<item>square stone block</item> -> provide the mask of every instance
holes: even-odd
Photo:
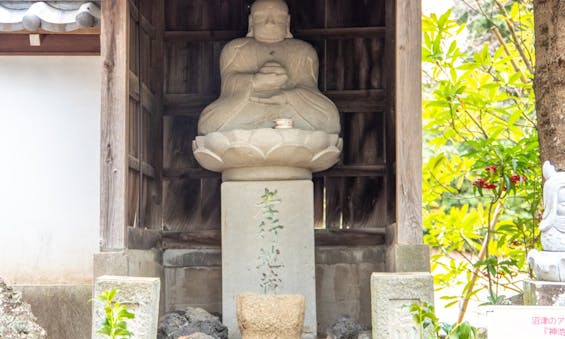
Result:
[[[313,209],[313,183],[309,180],[289,180],[287,181],[257,181],[223,182],[222,187],[222,295],[223,321],[229,329],[230,338],[239,338],[239,330],[237,326],[235,300],[236,294],[248,292],[265,293],[262,285],[267,280],[263,277],[277,281],[275,294],[300,294],[305,296],[305,310],[304,333],[316,337],[316,326],[315,253],[314,246]],[[267,191],[273,193],[268,208],[263,197]],[[269,267],[274,268],[275,274],[270,273]]]
[[[129,311],[135,314],[135,318],[127,320],[128,326],[128,330],[134,334],[133,338],[140,339],[155,339],[157,336],[157,331],[159,311],[160,279],[156,278],[117,276],[101,276],[96,279],[95,283],[93,301],[92,305],[93,315],[92,339],[105,339],[106,336],[96,333],[102,325],[105,318],[104,306],[104,302],[96,297],[107,290],[118,289],[114,300],[126,306]]]
[[[426,302],[432,304],[433,302],[433,276],[429,273],[420,272],[416,273],[372,273],[371,278],[372,330],[374,339],[420,339],[420,328],[414,323],[413,318],[408,309],[409,304]],[[427,338],[431,333],[425,333],[423,337]]]
[[[526,280],[524,283],[524,305],[549,306],[565,306],[565,282],[552,282],[546,281]]]

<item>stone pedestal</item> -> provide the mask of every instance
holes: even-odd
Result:
[[[536,280],[526,280],[524,283],[524,305],[549,306],[565,306],[565,282],[538,281]]]
[[[433,303],[433,276],[429,273],[419,272],[417,273],[373,273],[371,276],[371,291],[372,323],[373,339],[389,339],[393,338],[404,339],[416,339],[421,338],[420,334],[420,330],[409,311],[409,305],[415,303]],[[432,333],[425,333],[423,337],[427,338]]]
[[[224,182],[221,189],[222,217],[222,281],[223,321],[228,328],[230,338],[240,338],[236,317],[236,309],[235,298],[237,294],[247,292],[264,293],[265,276],[275,278],[276,294],[301,294],[305,296],[306,311],[304,326],[304,337],[316,337],[316,308],[313,212],[313,183],[309,180],[289,180],[287,181],[254,181]],[[276,277],[266,271],[266,266],[261,263],[269,261],[275,264]],[[266,192],[270,192],[271,200],[269,204],[264,204]],[[276,235],[271,229],[276,228]],[[277,258],[273,262],[273,254]]]
[[[92,339],[102,339],[107,337],[96,332],[102,325],[105,318],[104,306],[104,302],[96,297],[107,290],[118,289],[114,299],[127,307],[128,311],[133,312],[136,318],[127,320],[128,326],[128,330],[133,333],[135,338],[142,339],[153,339],[157,337],[157,331],[159,311],[160,279],[157,278],[116,276],[101,276],[96,279],[94,289],[94,293],[92,305],[93,313]]]

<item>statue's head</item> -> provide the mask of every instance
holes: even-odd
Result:
[[[251,7],[251,13],[249,17],[249,31],[246,37],[252,37],[261,42],[272,43],[280,42],[287,38],[291,38],[293,37],[290,31],[290,17],[287,4],[282,0],[256,0]]]

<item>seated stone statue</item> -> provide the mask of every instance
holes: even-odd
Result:
[[[274,119],[285,118],[293,119],[295,128],[307,130],[318,130],[336,134],[340,132],[339,116],[336,106],[318,90],[318,57],[313,47],[304,41],[293,39],[290,30],[290,17],[286,3],[281,0],[258,0],[252,4],[249,20],[249,32],[246,38],[235,39],[228,43],[222,51],[220,59],[221,84],[221,96],[203,110],[197,127],[201,136],[211,132],[243,129],[272,128]]]

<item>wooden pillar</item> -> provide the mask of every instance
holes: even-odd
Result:
[[[128,12],[127,0],[106,0],[101,2],[102,19],[101,24],[101,55],[103,59],[103,66],[101,98],[101,144],[100,231],[100,245],[101,251],[110,251],[123,249],[127,247],[126,226],[126,218],[127,214],[126,203],[128,165],[127,160],[127,108],[129,95],[128,80]]]
[[[422,152],[421,91],[421,5],[420,0],[396,0],[394,8],[395,31],[394,40],[395,55],[394,100],[396,139],[396,223],[391,226],[387,233],[388,252],[387,257],[387,270],[396,272],[403,271],[429,271],[429,252],[427,246],[422,245]]]

